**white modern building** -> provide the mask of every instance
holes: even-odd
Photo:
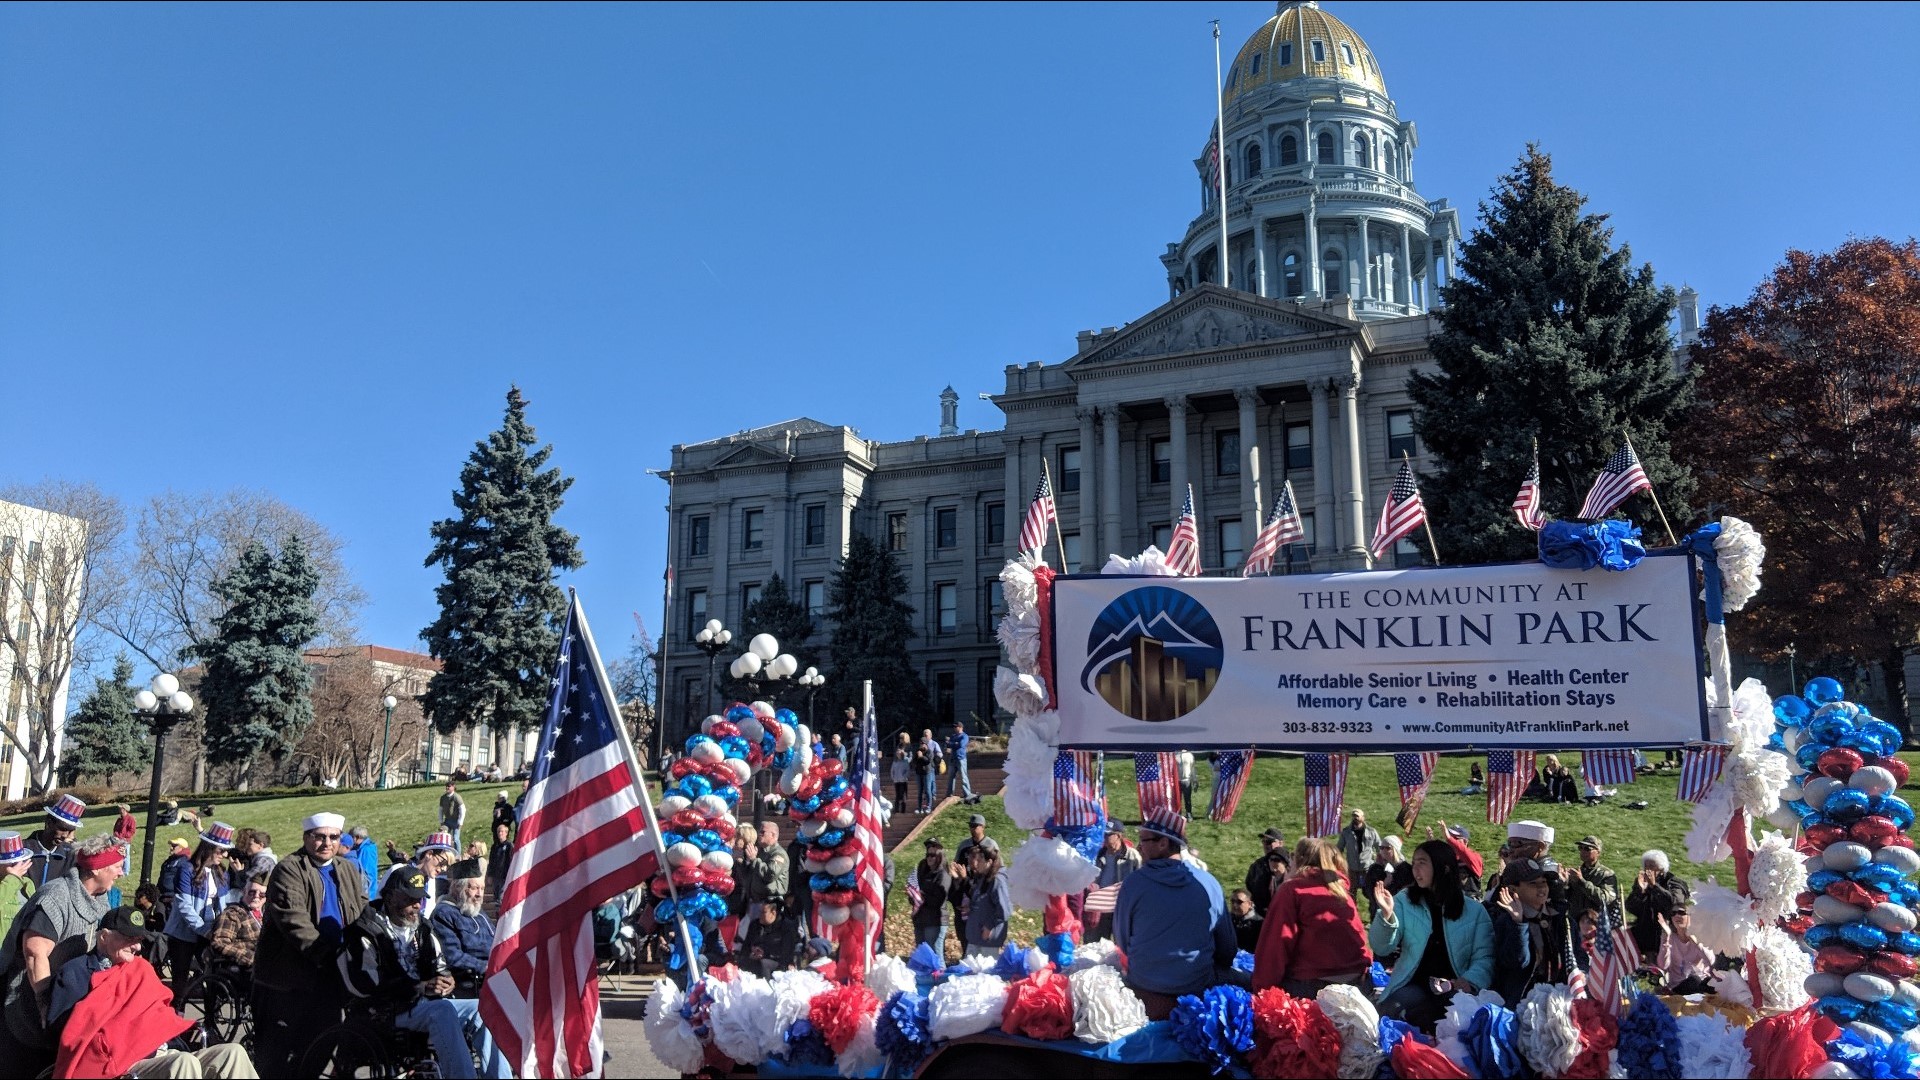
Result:
[[[85,582],[88,524],[86,520],[0,500],[0,721],[8,735],[0,740],[0,799],[20,799],[31,793],[36,767],[47,776],[57,769],[76,643],[78,616]]]

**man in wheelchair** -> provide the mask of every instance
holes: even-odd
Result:
[[[451,998],[455,983],[439,940],[420,914],[428,889],[424,872],[411,866],[388,877],[378,901],[370,905],[347,929],[338,964],[350,996],[366,1006],[377,1023],[389,1022],[397,1028],[427,1034],[442,1076],[454,1080],[476,1077],[473,1060],[476,1055],[484,1065],[481,1074],[493,1080],[505,1080],[512,1075],[480,1018],[477,1000]]]
[[[99,923],[94,950],[61,966],[55,977],[48,1004],[48,1026],[57,1033],[59,1047],[53,1076],[211,1077],[253,1080],[259,1075],[244,1048],[236,1042],[196,1048],[197,1025],[172,1010],[172,992],[140,953],[160,937],[146,915],[133,907],[111,908]]]

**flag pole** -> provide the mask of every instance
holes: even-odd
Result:
[[[875,938],[884,932],[885,913],[884,905],[881,911],[868,913],[874,916],[860,935],[860,946],[863,956],[860,972],[872,971]],[[862,682],[862,726],[863,734],[868,718],[873,715],[873,689],[871,679]],[[869,791],[868,798],[877,800],[880,794],[876,791]],[[878,748],[870,748],[870,755],[877,755]],[[883,847],[881,858],[886,858]],[[875,771],[877,787],[877,763]]]
[[[1425,512],[1423,499],[1422,524],[1429,542],[1430,550],[1433,556],[1434,562],[1437,566],[1441,562],[1430,526],[1430,516]],[[1410,469],[1410,457],[1407,451],[1403,450],[1403,464]]]
[[[1649,478],[1647,492],[1659,515],[1665,529],[1668,533],[1670,544],[1677,546],[1678,542],[1676,535],[1662,508]],[[1623,433],[1624,442],[1635,457],[1635,461],[1639,460],[1638,454],[1631,441],[1630,434]]]
[[[1221,288],[1230,288],[1226,194],[1227,150],[1225,142],[1220,35],[1220,21],[1211,20],[1215,55],[1216,77],[1213,84],[1217,116],[1216,149],[1217,206],[1221,233],[1219,258]]]
[[[662,876],[667,882],[669,897],[673,902],[680,943],[687,959],[689,983],[699,975],[698,958],[692,943],[692,934],[680,909],[678,893],[667,860],[663,833],[655,812],[654,803],[642,772],[616,696],[608,680],[582,606],[575,590],[569,587],[569,597],[578,630],[594,659],[593,667],[597,685],[613,716],[615,732],[627,761],[636,793],[657,852]],[[667,779],[663,770],[663,788]]]
[[[1054,504],[1053,522],[1059,547],[1062,555],[1062,572],[1067,570],[1064,537],[1060,524],[1058,492],[1052,483],[1048,458],[1043,450],[1042,459],[1042,469],[1046,485]],[[1042,563],[1046,562],[1043,543],[1040,554]]]

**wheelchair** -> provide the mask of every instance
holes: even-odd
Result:
[[[350,1078],[361,1080],[436,1080],[442,1075],[426,1034],[397,1028],[390,1022],[380,1022],[368,1010],[350,1009],[345,1020],[323,1032],[301,1055],[298,1076],[335,1080]]]
[[[241,1043],[251,1052],[253,1048],[253,1023],[250,1006],[251,990],[251,971],[226,964],[216,963],[211,969],[197,974],[189,983],[184,994],[185,1000],[199,1007],[203,1026],[211,1043],[234,1042]]]

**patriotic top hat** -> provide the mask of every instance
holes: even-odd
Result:
[[[64,794],[55,803],[46,807],[45,812],[46,816],[67,827],[77,829],[81,826],[81,821],[87,809],[87,805],[83,801],[71,794]]]
[[[1142,831],[1155,833],[1167,837],[1183,848],[1186,842],[1187,817],[1167,809],[1159,808],[1148,814],[1140,826]]]
[[[216,821],[211,823],[209,828],[200,835],[200,840],[204,843],[223,849],[230,849],[234,847],[234,838],[235,830],[230,824]]]
[[[18,832],[0,832],[0,865],[8,865],[29,859],[32,854],[25,848],[23,839]]]
[[[451,833],[444,831],[436,831],[428,836],[415,851],[416,858],[429,852],[437,850],[451,852],[455,851],[454,841]]]

